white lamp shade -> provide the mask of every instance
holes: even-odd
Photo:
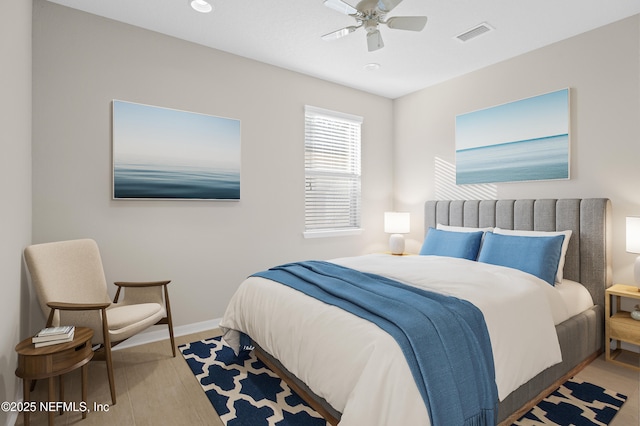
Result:
[[[640,254],[640,217],[626,217],[626,251],[632,253]]]
[[[640,217],[626,217],[626,251],[631,253],[640,254]],[[640,256],[638,256],[635,261],[634,266],[634,277],[636,285],[640,288]]]
[[[385,233],[398,234],[410,233],[410,212],[385,212],[384,217],[384,229]]]

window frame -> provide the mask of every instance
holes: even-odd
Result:
[[[304,151],[305,159],[305,207],[304,230],[303,234],[305,238],[317,238],[356,235],[362,232],[361,224],[362,184],[361,162],[362,128],[363,118],[359,116],[311,106],[305,105],[304,115],[305,119],[305,147]],[[343,189],[344,193],[337,197],[325,197],[326,204],[340,203],[342,210],[348,202],[348,213],[342,213],[338,216],[342,223],[332,227],[331,219],[325,218],[327,222],[311,225],[309,217],[315,214],[322,213],[322,207],[314,204],[309,198],[310,179],[316,180],[326,178],[322,183],[334,189],[327,180],[342,180]],[[340,130],[331,134],[332,139],[327,143],[340,151],[340,155],[334,163],[329,164],[327,169],[320,166],[310,167],[310,162],[328,164],[327,154],[337,152],[330,147],[319,150],[321,154],[310,159],[309,155],[312,150],[320,145],[327,145],[322,136],[315,138],[311,134],[320,130],[321,124],[314,128],[309,126],[314,119],[334,121],[336,127],[350,127],[345,131]],[[339,162],[346,163],[346,170],[338,170]],[[336,143],[335,137],[342,137],[345,139]],[[311,211],[315,207],[317,211]]]

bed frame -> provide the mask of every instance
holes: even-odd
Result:
[[[593,308],[562,323],[556,327],[564,361],[545,370],[513,392],[499,404],[498,417],[501,425],[510,425],[561,384],[582,369],[602,352],[604,336],[604,322],[603,317],[605,289],[612,285],[611,256],[611,202],[607,199],[547,199],[426,201],[425,206],[425,232],[439,223],[445,225],[473,227],[498,227],[506,229],[547,231],[573,230],[565,261],[564,278],[582,283],[590,292],[595,304]],[[281,377],[332,425],[339,423],[340,414],[322,399],[313,394],[306,385],[290,373],[275,359],[257,346],[257,356]]]
[[[499,404],[499,422],[511,424],[562,383],[574,375],[601,353],[603,347],[604,331],[603,314],[606,288],[612,285],[611,254],[611,205],[609,199],[539,199],[464,201],[428,201],[425,205],[425,231],[439,223],[446,225],[473,227],[498,227],[506,229],[549,231],[573,230],[567,252],[564,270],[564,278],[582,283],[590,292],[595,304],[591,309],[556,326],[563,358],[562,362],[545,370],[515,391]]]

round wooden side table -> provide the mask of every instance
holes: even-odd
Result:
[[[88,362],[93,358],[93,352],[91,342],[93,335],[92,329],[84,327],[76,327],[73,341],[42,347],[36,348],[29,337],[18,344],[15,349],[18,355],[18,366],[14,374],[23,379],[24,403],[30,402],[30,385],[32,380],[48,378],[48,396],[50,402],[54,402],[54,378],[60,375],[60,390],[59,401],[64,401],[62,375],[81,367],[82,399],[86,407],[86,393]],[[50,406],[48,410],[49,425],[53,425],[54,411]],[[24,425],[29,426],[29,410],[24,410]],[[87,410],[83,410],[82,417],[86,418]]]

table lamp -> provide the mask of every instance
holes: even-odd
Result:
[[[410,212],[385,212],[384,217],[384,231],[391,234],[389,241],[389,247],[392,254],[397,255],[403,254],[405,246],[404,236],[402,234],[410,232]]]
[[[640,217],[626,217],[626,251],[631,253],[640,254]],[[635,261],[634,268],[634,277],[636,286],[638,286],[640,292],[640,256],[638,256]]]

